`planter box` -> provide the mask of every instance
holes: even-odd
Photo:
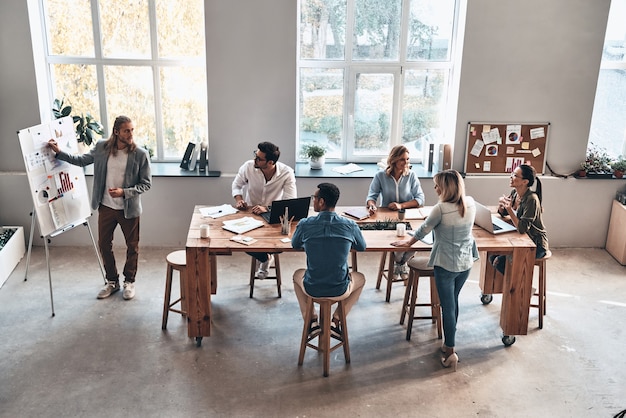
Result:
[[[24,228],[20,226],[12,227],[14,226],[4,226],[3,229],[11,229],[16,230],[9,240],[0,251],[0,287],[4,286],[3,285],[15,268],[25,254]]]

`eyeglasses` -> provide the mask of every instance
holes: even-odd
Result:
[[[509,176],[512,178],[522,178],[522,176],[519,176],[515,173],[513,173]]]
[[[315,195],[311,195],[311,198],[314,199],[314,200],[319,198],[319,196],[314,194]]]
[[[257,150],[253,151],[254,159],[256,161],[267,161],[267,159],[261,158],[257,156],[257,151],[255,151]]]

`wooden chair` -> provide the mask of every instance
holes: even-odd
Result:
[[[548,250],[546,254],[543,258],[536,259],[533,265],[539,268],[538,285],[538,289],[532,296],[537,296],[537,304],[530,303],[530,307],[538,308],[539,312],[538,316],[539,328],[542,329],[543,327],[543,318],[546,314],[546,262],[552,255],[551,251]]]
[[[376,289],[380,289],[381,284],[383,276],[387,280],[386,293],[386,302],[390,302],[390,298],[392,286],[393,282],[404,282],[404,280],[400,278],[395,278],[394,271],[394,252],[391,252],[389,256],[388,266],[385,269],[385,265],[387,262],[387,252],[383,252],[380,261],[378,274],[377,278]]]
[[[167,326],[168,316],[170,311],[178,313],[185,317],[187,308],[186,304],[185,291],[186,269],[186,250],[178,250],[168,254],[166,258],[167,262],[166,282],[163,313],[162,322],[162,329],[165,330]],[[180,292],[180,297],[173,302],[170,302],[171,297],[172,279],[174,269],[179,272]],[[180,310],[172,307],[180,302]]]
[[[346,317],[343,305],[343,301],[338,301],[331,298],[309,298],[307,305],[307,313],[304,322],[298,362],[300,367],[303,363],[306,348],[309,347],[319,352],[323,353],[323,377],[329,376],[330,360],[330,353],[339,347],[343,347],[345,362],[350,364],[350,355]],[[340,320],[338,332],[333,332],[332,337],[338,341],[335,345],[331,345],[332,305],[338,304],[338,311]],[[320,314],[317,320],[321,328],[309,333],[314,311],[315,304],[319,304],[319,310]],[[318,337],[317,345],[311,342]]]
[[[282,298],[281,291],[281,274],[279,257],[279,253],[273,253],[274,261],[274,266],[270,265],[269,269],[274,269],[274,275],[266,277],[265,279],[261,279],[256,276],[256,268],[257,262],[256,258],[252,257],[251,258],[250,282],[249,280],[250,287],[250,292],[249,297],[252,298],[253,297],[254,287],[255,280],[276,280],[277,284],[278,298]]]
[[[442,339],[442,320],[441,307],[435,281],[434,271],[432,267],[428,267],[427,264],[429,258],[424,256],[416,256],[409,260],[407,264],[409,268],[409,276],[403,303],[400,323],[402,326],[408,313],[408,318],[406,340],[410,340],[411,336],[413,321],[415,319],[431,319],[432,323],[436,324],[439,339]],[[430,277],[430,302],[426,303],[417,303],[418,286],[420,277]],[[415,307],[431,307],[431,314],[427,316],[419,315],[415,315]]]

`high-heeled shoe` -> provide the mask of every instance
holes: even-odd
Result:
[[[453,368],[456,373],[458,361],[458,357],[456,353],[452,353],[451,355],[446,358],[442,357],[441,360],[440,358],[442,366],[446,368],[453,367]]]

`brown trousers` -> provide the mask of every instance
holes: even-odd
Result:
[[[127,247],[125,264],[123,274],[126,282],[134,282],[138,263],[139,233],[140,217],[129,219],[124,218],[124,210],[115,210],[101,204],[98,211],[99,216],[98,221],[98,243],[100,252],[104,266],[107,281],[119,281],[119,276],[113,251],[113,244],[114,232],[118,224],[119,224],[124,235]]]

